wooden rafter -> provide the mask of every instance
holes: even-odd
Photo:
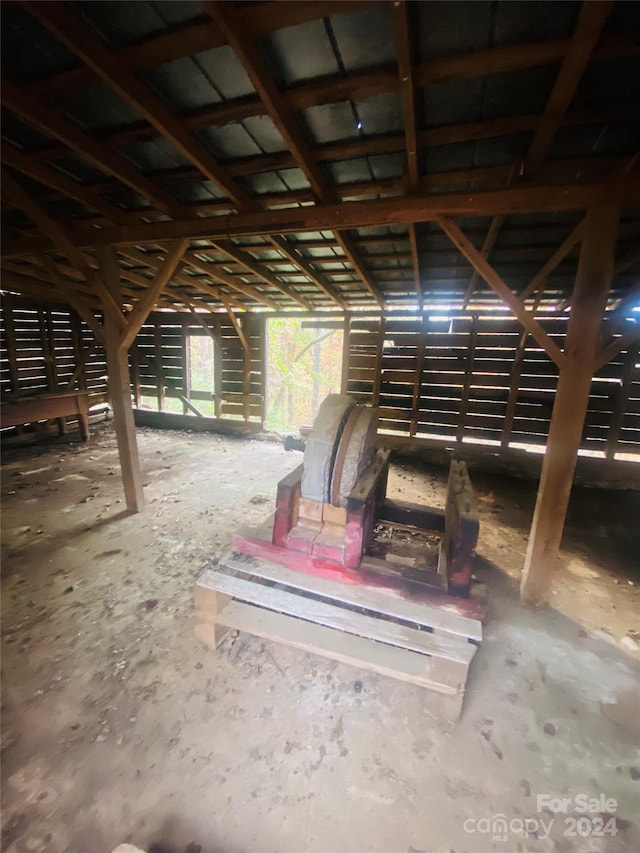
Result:
[[[323,203],[333,202],[336,196],[329,187],[293,114],[289,111],[268,67],[261,55],[252,35],[242,24],[232,4],[211,0],[207,0],[203,5],[220,29],[238,57],[274,123],[298,165],[305,174],[317,198]],[[381,296],[365,271],[348,234],[336,234],[336,238],[359,277],[377,302],[381,305]]]
[[[453,80],[475,79],[485,76],[556,64],[562,61],[571,45],[570,38],[543,42],[530,42],[423,61],[416,66],[416,82],[418,86],[435,85]],[[134,73],[220,46],[225,43],[223,34],[210,22],[205,20],[183,26],[163,35],[115,51],[115,57]],[[285,94],[290,109],[304,109],[322,104],[398,91],[399,81],[395,67],[387,66],[297,86]],[[313,20],[366,7],[368,3],[351,0],[332,2],[290,2],[286,0],[276,0],[267,4],[251,4],[238,10],[238,16],[243,26],[259,37],[277,29]],[[82,66],[30,83],[27,90],[36,97],[47,96],[53,92],[76,91],[83,87],[95,85],[96,77],[90,68]],[[638,31],[606,34],[592,55],[597,59],[617,58],[637,54]],[[220,118],[203,116],[202,125],[235,121],[266,112],[259,98],[249,97],[225,105],[226,113],[220,113]]]
[[[520,299],[523,301],[533,294],[539,288],[543,286],[548,276],[578,244],[582,238],[586,221],[582,219],[539,271],[520,295]]]
[[[510,309],[521,323],[537,341],[551,359],[561,368],[565,362],[565,356],[555,343],[544,330],[539,323],[482,255],[473,245],[453,221],[445,217],[439,217],[437,221],[450,240]]]
[[[293,288],[281,281],[275,276],[267,271],[258,262],[253,259],[249,253],[242,250],[230,241],[225,241],[214,244],[214,250],[224,253],[246,269],[261,277],[275,288],[279,290],[301,306],[306,309],[310,309],[312,306],[310,302],[296,292]]]
[[[333,301],[343,309],[347,309],[347,304],[338,292],[334,285],[326,278],[322,272],[314,268],[299,252],[299,250],[288,242],[284,237],[277,235],[269,239],[271,244],[306,275],[312,283],[313,283]]]
[[[44,185],[55,189],[66,197],[71,198],[103,214],[108,221],[115,224],[124,224],[135,220],[131,217],[100,197],[92,188],[84,185],[68,177],[32,156],[28,156],[9,143],[4,142],[0,148],[0,156],[4,164],[38,181]]]
[[[640,341],[640,324],[636,324],[630,328],[621,335],[610,340],[606,345],[602,346],[596,355],[594,370],[595,372],[607,364],[623,351],[630,348],[635,344]]]
[[[171,215],[175,215],[176,210],[181,210],[183,215],[189,215],[187,207],[180,205],[177,201],[138,172],[121,156],[108,150],[49,107],[28,95],[25,90],[3,79],[0,97],[4,106],[44,133],[58,139],[71,149],[106,173],[111,175],[146,198],[160,210]]]
[[[149,122],[201,171],[205,177],[215,183],[238,205],[249,205],[251,201],[248,195],[225,171],[220,165],[183,125],[113,53],[106,48],[97,36],[60,2],[49,0],[45,3],[26,2],[26,6],[32,15],[74,53],[108,85]]]
[[[418,148],[425,148],[493,138],[535,131],[543,115],[527,114],[474,122],[468,122],[416,131]],[[328,161],[384,153],[392,153],[405,150],[405,134],[390,134],[380,138],[350,140],[313,146],[312,151],[315,161]],[[561,126],[574,127],[597,123],[624,121],[635,112],[635,103],[613,102],[609,104],[571,110],[566,113],[561,122]],[[224,163],[228,174],[235,177],[296,166],[291,152],[284,151],[231,160]],[[192,131],[200,128],[221,125],[247,117],[232,113],[227,102],[210,108],[193,111],[181,117],[183,124]],[[107,132],[100,140],[103,146],[110,148],[158,136],[155,128],[145,124],[136,123]],[[31,154],[34,158],[42,160],[55,159],[65,148],[55,143],[38,149]],[[165,176],[166,181],[182,178],[186,181],[197,179],[200,172],[194,166],[175,169],[173,174]],[[502,166],[501,170],[508,176],[510,166]],[[107,190],[113,188],[105,183],[99,188]],[[476,174],[483,174],[479,169]]]
[[[15,202],[38,227],[55,248],[67,257],[72,265],[92,284],[104,307],[105,312],[109,313],[117,327],[124,328],[126,321],[118,305],[113,299],[110,293],[96,273],[89,267],[80,251],[68,238],[62,227],[45,212],[15,180],[3,168],[2,175],[2,182],[4,190],[12,197]]]
[[[516,164],[509,184],[523,180],[529,181],[540,168],[549,151],[577,89],[588,63],[599,40],[605,23],[613,5],[613,0],[584,0],[574,35],[565,54],[544,111],[522,165]],[[506,218],[497,216],[491,223],[482,251],[483,257],[488,258]],[[473,292],[477,278],[474,270],[465,297],[465,306]]]
[[[156,275],[127,318],[127,325],[123,332],[121,340],[121,347],[128,350],[158,299],[163,290],[169,283],[177,268],[190,241],[186,240],[175,244],[168,253]]]
[[[235,237],[306,231],[330,230],[437,220],[438,216],[472,216],[542,212],[555,212],[586,209],[596,192],[604,192],[613,203],[622,205],[636,203],[640,189],[640,175],[634,173],[595,184],[524,185],[508,189],[467,193],[422,194],[405,198],[387,198],[339,205],[323,205],[236,215],[231,217],[216,217],[157,222],[105,229],[91,233],[70,229],[66,230],[74,245],[102,245],[106,243],[137,245],[170,241],[183,238],[220,240]],[[32,254],[42,248],[42,242],[31,238],[4,243],[2,249],[3,257]]]
[[[420,176],[416,111],[416,90],[414,81],[409,14],[409,4],[404,0],[394,0],[392,7],[396,52],[400,82],[400,89],[405,137],[406,167],[406,189],[408,193],[417,192]],[[408,227],[414,277],[414,285],[420,311],[422,309],[423,299],[420,270],[420,257],[415,223],[410,223]]]

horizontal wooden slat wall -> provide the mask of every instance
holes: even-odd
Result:
[[[105,401],[107,392],[106,361],[103,348],[97,345],[92,332],[73,310],[67,306],[39,303],[20,297],[8,295],[3,298],[0,313],[1,334],[0,341],[0,392],[3,398],[13,395],[21,397],[66,390],[79,364],[83,360],[83,367],[70,389],[88,390],[91,394],[90,403]]]
[[[469,316],[462,318],[352,318],[348,343],[347,392],[361,402],[379,406],[381,430],[387,433],[457,442],[487,442],[499,447],[546,444],[558,377],[557,367],[514,319]],[[622,353],[594,375],[583,437],[583,449],[605,452],[610,458],[617,452],[640,452],[640,373],[637,350]],[[546,318],[540,321],[547,334],[562,348],[567,320]]]
[[[240,321],[250,348],[249,357],[246,361],[242,344],[230,319],[224,314],[201,315],[199,320],[186,313],[153,312],[142,327],[130,352],[130,366],[136,402],[140,405],[143,397],[153,397],[159,410],[167,407],[167,399],[186,397],[197,404],[197,400],[215,400],[217,417],[262,422],[264,418],[264,321],[262,317],[244,314]],[[203,324],[208,327],[216,345],[214,354],[215,372],[214,387],[211,392],[195,391],[189,387],[187,358],[189,335],[208,335]]]

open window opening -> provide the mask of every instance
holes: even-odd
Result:
[[[268,428],[281,431],[298,430],[301,425],[311,424],[321,402],[328,393],[340,393],[344,331],[342,321],[305,320],[292,318],[269,318],[267,322],[267,412],[266,424]]]

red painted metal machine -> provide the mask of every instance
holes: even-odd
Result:
[[[346,395],[330,395],[323,401],[304,449],[304,462],[278,483],[275,515],[262,528],[240,531],[233,538],[234,551],[265,559],[291,569],[343,582],[385,589],[393,593],[432,602],[463,615],[482,620],[483,606],[470,595],[472,562],[478,537],[478,518],[476,502],[464,462],[451,462],[446,504],[443,510],[386,498],[390,450],[377,449],[377,410],[357,404]]]

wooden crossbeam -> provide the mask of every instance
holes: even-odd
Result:
[[[55,284],[60,292],[69,302],[90,328],[98,342],[104,343],[104,338],[103,327],[91,308],[84,303],[81,298],[79,299],[72,287],[68,286],[57,267],[49,255],[43,253],[36,257],[50,277],[51,281]]]
[[[90,234],[69,228],[66,232],[74,245],[141,245],[147,243],[160,243],[184,238],[221,240],[235,237],[307,231],[351,229],[366,226],[435,221],[438,216],[468,216],[585,210],[596,194],[603,192],[613,202],[622,206],[636,203],[640,189],[640,177],[635,173],[594,184],[524,185],[508,189],[468,193],[421,194],[405,198],[387,198],[337,205],[321,205],[228,216],[157,222],[103,229]],[[5,241],[2,247],[3,258],[31,254],[42,248],[42,242],[30,238],[11,242]]]
[[[225,45],[224,37],[211,21],[200,19],[177,26],[168,32],[114,51],[117,59],[136,72]],[[241,21],[257,35],[265,35],[280,28],[298,25],[336,14],[347,13],[373,5],[374,0],[298,0],[294,4],[287,0],[273,0],[266,6],[252,4],[239,10]],[[95,84],[95,74],[87,66],[80,66],[31,83],[29,87],[38,97],[67,89],[75,91]]]
[[[225,171],[209,153],[170,112],[123,63],[117,56],[106,48],[97,36],[60,2],[50,0],[46,3],[26,2],[26,6],[32,15],[51,32],[140,114],[152,124],[162,136],[166,138],[210,180],[215,183],[238,205],[250,206],[252,202],[249,196]]]
[[[540,168],[549,151],[575,93],[589,61],[601,35],[602,30],[613,5],[613,0],[583,0],[582,6],[576,29],[562,63],[544,111],[521,167],[517,164],[509,184],[523,180],[530,180]],[[492,220],[483,249],[483,257],[488,258],[506,218],[500,217]],[[473,274],[467,291],[470,298],[475,286]]]
[[[126,328],[123,332],[120,346],[126,351],[130,347],[154,306],[163,290],[169,283],[177,268],[190,241],[186,240],[175,244],[167,254],[153,280],[128,316]]]
[[[636,343],[640,341],[640,324],[636,324],[631,328],[626,331],[619,337],[613,339],[600,349],[596,355],[594,370],[595,372],[607,364],[612,360],[621,352],[631,347]]]
[[[139,193],[160,210],[174,216],[177,210],[183,211],[179,215],[189,215],[187,205],[181,205],[151,181],[140,174],[121,156],[107,149],[49,107],[28,95],[25,90],[4,79],[0,96],[3,105],[30,124],[47,135],[55,137],[86,160],[108,174],[112,175],[124,184]]]
[[[536,173],[549,151],[560,125],[563,116],[571,103],[588,63],[599,40],[604,26],[613,6],[613,0],[585,0],[582,6],[577,25],[568,50],[564,57],[543,115],[530,146],[524,164],[524,173],[525,179]]]
[[[237,277],[226,273],[214,264],[203,262],[196,257],[197,250],[189,250],[187,261],[195,269],[199,270],[217,281],[223,283],[228,287],[273,310],[280,310],[282,306],[265,294],[257,290],[255,286],[246,285],[238,281]],[[192,286],[196,287],[214,296],[214,289],[194,277]],[[236,301],[230,295],[225,294],[227,301],[237,307]],[[220,297],[221,291],[215,288],[216,298]],[[205,253],[207,249],[202,249],[199,253]],[[248,306],[242,306],[245,310]]]
[[[467,122],[416,131],[418,148],[453,144],[535,131],[543,115],[526,114],[475,122]],[[390,134],[383,137],[342,141],[313,146],[312,150],[315,161],[328,161],[353,158],[373,154],[394,153],[405,149],[406,139],[404,134]],[[624,121],[635,112],[636,103],[612,102],[602,106],[578,108],[568,111],[562,119],[561,126],[574,127],[597,123]],[[226,171],[234,177],[294,167],[296,162],[290,152],[284,151],[242,158],[225,162]],[[236,102],[232,101],[193,111],[179,117],[183,124],[192,131],[200,128],[222,125],[245,118]],[[102,145],[115,148],[128,143],[156,137],[158,132],[152,126],[139,122],[104,133],[101,141]],[[171,174],[163,176],[163,181],[172,181],[182,176],[185,181],[196,180],[201,173],[194,166],[173,170]],[[65,148],[54,143],[35,150],[30,156],[42,160],[55,159]],[[98,189],[108,190],[113,187],[104,182]],[[286,99],[291,92],[297,92],[302,86],[283,93]],[[508,176],[509,166],[499,168]],[[584,157],[574,162],[581,168]],[[286,100],[290,110],[297,108]],[[246,98],[241,98],[239,104],[246,104]],[[265,107],[257,100],[263,113]],[[477,170],[476,175],[482,174],[482,170]]]
[[[571,45],[570,38],[551,41],[523,43],[422,61],[416,67],[416,81],[419,86],[434,85],[454,80],[471,79],[560,63]],[[115,56],[134,72],[156,67],[162,64],[223,45],[225,41],[223,34],[207,19],[177,27],[168,33],[116,50]],[[384,67],[298,86],[287,93],[288,106],[294,109],[305,109],[310,106],[398,91],[399,83],[395,68]],[[369,3],[356,0],[339,0],[332,2],[289,2],[285,0],[276,0],[267,4],[249,4],[237,11],[243,26],[259,37],[283,27],[292,26],[289,21],[300,23],[368,7]],[[53,92],[74,91],[95,84],[96,76],[89,67],[81,66],[32,82],[28,87],[29,93],[37,97],[47,96]],[[607,59],[638,54],[638,31],[606,34],[594,52],[594,58]],[[264,114],[264,108],[258,98],[244,98],[245,112],[238,111],[239,104],[234,106],[236,113],[222,121],[237,121],[252,115]]]
[[[484,259],[488,258],[494,246],[500,231],[506,218],[503,214],[493,218],[487,233],[481,249],[481,254]],[[467,307],[476,287],[479,275],[478,269],[473,269],[467,289],[463,298],[463,308]]]
[[[575,227],[568,236],[538,272],[520,295],[520,299],[523,301],[535,292],[546,280],[548,276],[564,259],[575,247],[580,241],[584,232],[585,224],[585,219],[582,219]]]
[[[27,155],[9,143],[4,142],[0,148],[0,156],[4,164],[56,190],[65,196],[73,199],[103,214],[106,219],[112,223],[123,224],[136,220],[100,197],[92,188],[70,178],[35,157]]]
[[[203,5],[220,29],[238,57],[275,125],[298,165],[305,174],[317,198],[324,203],[331,203],[336,196],[329,188],[297,121],[287,107],[284,98],[259,50],[250,31],[243,27],[236,11],[231,3],[208,0]],[[356,273],[380,305],[381,297],[362,265],[348,235],[335,235]]]
[[[55,248],[67,257],[72,265],[79,271],[94,288],[96,293],[100,298],[106,312],[110,314],[116,326],[122,328],[126,327],[126,321],[118,305],[97,274],[89,267],[80,251],[75,247],[59,224],[48,215],[14,179],[3,168],[2,173],[2,181],[4,190],[12,197],[15,202],[38,227]]]
[[[473,266],[487,283],[509,307],[517,318],[536,340],[554,362],[561,368],[565,362],[565,356],[555,343],[544,330],[540,324],[524,306],[518,298],[477,249],[473,245],[453,221],[445,217],[438,217],[438,223],[454,245]]]
[[[214,249],[227,255],[239,264],[262,278],[274,287],[286,295],[305,309],[310,309],[313,307],[310,302],[300,295],[290,286],[279,280],[278,278],[267,271],[257,262],[253,259],[249,253],[242,250],[230,241],[225,241],[214,244]]]
[[[224,296],[220,296],[228,315],[237,334],[243,348],[245,355],[250,352],[250,346],[239,320]]]
[[[328,281],[321,271],[317,270],[300,254],[298,250],[283,237],[279,235],[270,238],[270,243],[297,267],[323,292],[334,302],[342,308],[346,310],[347,304],[339,294],[334,285]]]
[[[414,80],[409,14],[409,4],[403,0],[394,0],[392,7],[394,30],[394,36],[400,81],[400,89],[405,137],[406,163],[406,188],[409,193],[417,191],[420,177],[416,112],[416,90]],[[415,223],[411,223],[408,227],[414,276],[414,285],[419,307],[422,311],[423,298],[420,271],[420,261],[417,235]]]

